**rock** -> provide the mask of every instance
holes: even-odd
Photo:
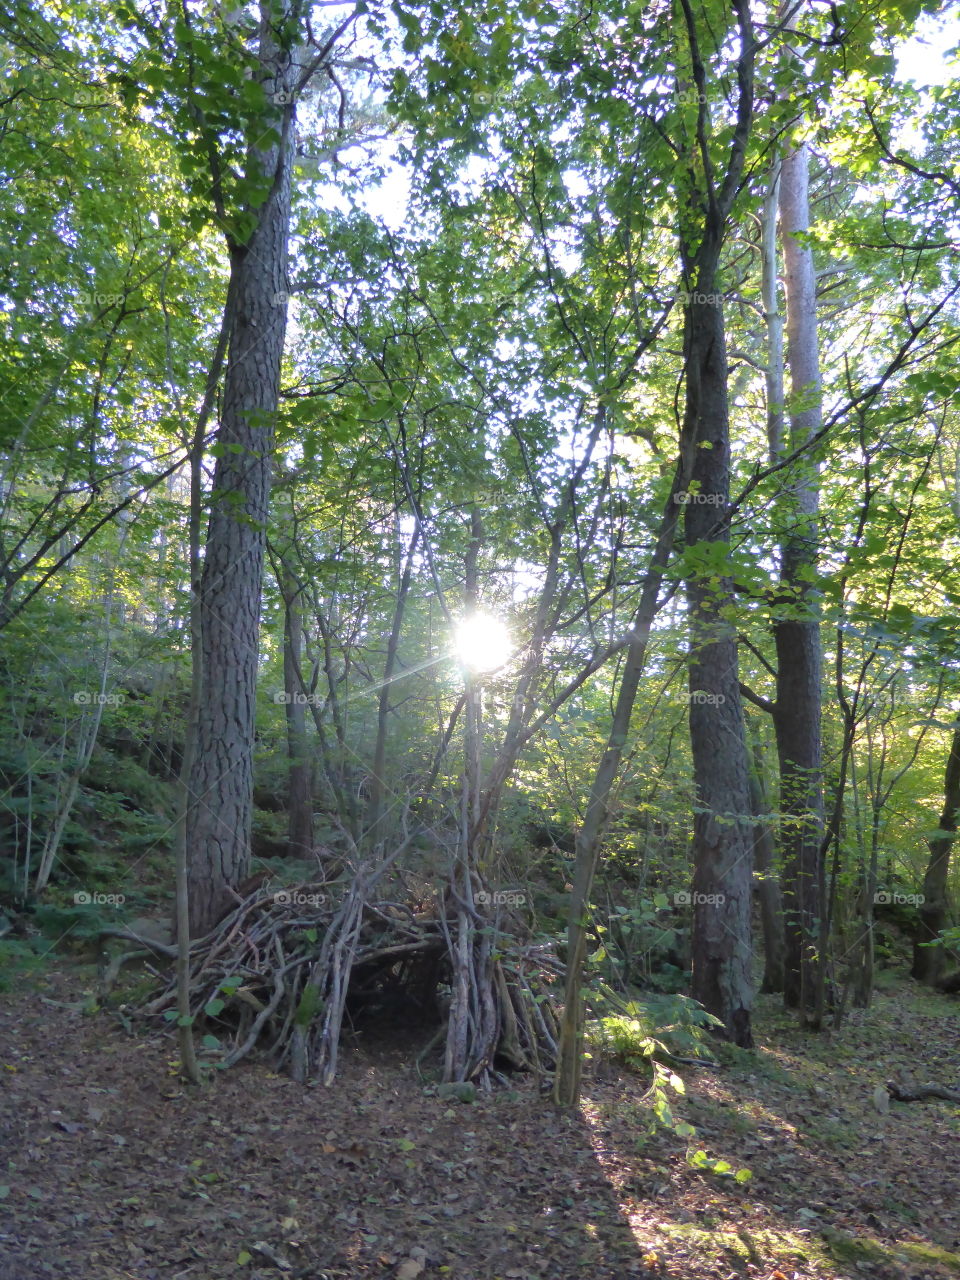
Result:
[[[878,1084],[873,1091],[873,1104],[878,1113],[882,1115],[889,1115],[890,1107],[890,1098],[887,1089]]]

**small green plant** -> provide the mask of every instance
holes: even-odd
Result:
[[[694,1137],[695,1129],[675,1116],[670,1104],[670,1093],[681,1094],[686,1090],[683,1081],[667,1064],[673,1055],[666,1043],[650,1033],[650,1026],[643,1018],[614,1013],[600,1018],[587,1026],[587,1040],[604,1054],[623,1062],[629,1068],[650,1076],[650,1085],[644,1100],[650,1104],[651,1128],[664,1127],[682,1138]]]
[[[604,1012],[587,1025],[587,1041],[602,1053],[620,1061],[630,1068],[649,1075],[650,1083],[643,1100],[649,1107],[649,1132],[664,1129],[689,1142],[697,1137],[695,1128],[675,1114],[672,1104],[675,1096],[685,1094],[685,1084],[674,1068],[680,1058],[714,1061],[714,1056],[707,1042],[710,1028],[720,1023],[694,1000],[680,995],[655,995],[640,1001],[625,1002],[604,987],[597,1003],[614,1007],[616,1012]],[[736,1169],[727,1161],[711,1157],[701,1148],[690,1145],[687,1154],[689,1166],[720,1177],[728,1177],[741,1184],[749,1181],[753,1174],[747,1169]]]
[[[647,993],[637,1000],[623,1000],[603,984],[597,984],[597,991],[590,993],[598,1018],[588,1026],[588,1034],[600,1048],[630,1065],[641,1066],[648,1056],[646,1042],[652,1040],[659,1046],[654,1056],[666,1062],[680,1058],[694,1058],[711,1062],[716,1061],[709,1039],[710,1029],[721,1024],[695,1000],[679,994]],[[631,1055],[637,1059],[636,1063],[629,1063]]]
[[[745,1184],[753,1178],[750,1170],[745,1168],[736,1169],[727,1161],[709,1156],[704,1149],[690,1147],[687,1152],[687,1162],[690,1167],[707,1172],[720,1177],[731,1178],[739,1184]]]

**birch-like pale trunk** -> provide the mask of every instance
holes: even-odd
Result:
[[[824,821],[821,730],[822,664],[820,620],[814,581],[819,567],[818,511],[819,478],[816,464],[806,454],[786,471],[778,507],[782,530],[780,583],[773,627],[777,657],[777,674],[774,718],[781,782],[781,848],[786,935],[785,1000],[809,1026],[820,1026],[823,1017],[825,936],[823,932],[824,862],[822,852]],[[783,156],[780,185],[780,217],[786,285],[787,364],[789,372],[789,446],[791,453],[808,443],[821,428],[821,385],[816,307],[816,276],[812,252],[804,238],[809,229],[809,151],[803,142]]]

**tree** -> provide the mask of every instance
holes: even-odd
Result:
[[[707,70],[700,46],[707,33],[698,29],[691,6],[683,5],[690,82],[697,92],[696,126],[685,146],[690,172],[704,176],[687,191],[687,208],[681,207],[680,249],[687,293],[684,309],[685,400],[681,444],[693,457],[685,508],[688,607],[690,613],[689,720],[696,798],[693,844],[693,995],[720,1021],[727,1036],[743,1047],[752,1046],[751,1015],[753,985],[750,923],[754,824],[750,792],[750,770],[738,673],[737,630],[729,615],[734,601],[732,580],[724,562],[730,534],[725,515],[730,499],[730,444],[727,352],[719,269],[729,218],[741,184],[753,124],[756,42],[749,5],[740,0],[734,5],[738,49],[734,63],[738,87],[736,119],[722,175],[715,172],[709,137]]]
[[[914,942],[911,976],[928,985],[934,985],[942,974],[944,955],[940,935],[948,923],[948,873],[960,815],[960,727],[955,727],[951,737],[944,783],[944,801],[937,832],[929,841],[930,857],[923,880],[923,900],[919,907],[920,927]]]
[[[192,584],[200,599],[200,700],[187,825],[191,934],[205,934],[230,900],[226,891],[248,873],[252,791],[252,759],[261,590],[273,449],[274,420],[278,405],[286,320],[287,262],[296,99],[299,82],[300,13],[292,0],[264,1],[259,10],[258,72],[265,98],[263,114],[248,134],[247,182],[256,190],[244,232],[229,232],[230,276],[227,301],[229,343],[220,420],[215,449],[216,462],[201,581]]]
[[[822,428],[817,315],[817,283],[812,251],[804,238],[809,230],[809,150],[804,141],[787,150],[780,171],[779,199],[786,286],[787,359],[790,373],[789,434],[786,450],[802,457],[783,473],[786,483],[781,495],[783,535],[779,589],[773,626],[777,660],[777,686],[773,712],[780,771],[781,848],[786,936],[784,996],[788,1006],[799,1007],[810,1026],[818,1027],[822,1018],[825,933],[822,928],[824,875],[822,850],[824,817],[821,756],[821,706],[822,672],[817,580],[819,569],[817,516],[819,493],[816,462],[804,451]]]

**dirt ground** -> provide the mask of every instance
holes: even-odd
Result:
[[[758,1001],[756,1053],[723,1048],[721,1069],[689,1068],[674,1110],[697,1129],[689,1144],[662,1130],[652,1137],[644,1080],[605,1062],[591,1067],[580,1113],[559,1114],[526,1077],[515,1088],[465,1104],[441,1099],[413,1064],[429,1034],[398,1026],[348,1042],[336,1084],[303,1088],[257,1064],[223,1072],[199,1092],[179,1081],[173,1038],[123,1026],[116,1012],[88,1013],[93,972],[64,963],[25,989],[3,996],[0,1027],[0,1280],[208,1280],[288,1277],[292,1280],[629,1280],[633,1277],[672,1277],[678,1280],[860,1280],[911,1280],[960,1275],[960,1108],[940,1101],[877,1108],[873,1092],[890,1077],[960,1086],[960,1003],[902,982],[880,993],[870,1011],[856,1011],[838,1034],[804,1037],[768,997]],[[743,1182],[691,1165],[697,1149],[751,1175]]]

